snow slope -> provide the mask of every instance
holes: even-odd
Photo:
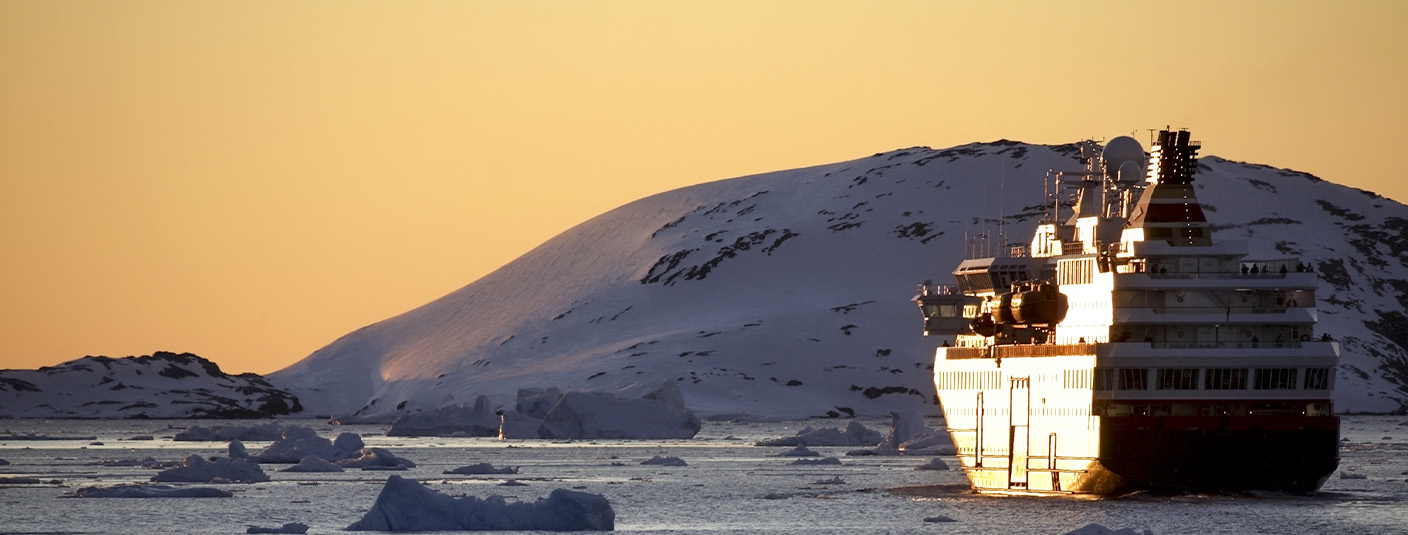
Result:
[[[1002,215],[1008,243],[1026,243],[1042,212],[1046,169],[1078,169],[1076,145],[1044,146],[1002,141],[944,149],[908,148],[847,162],[717,181],[650,196],[583,222],[485,277],[422,307],[350,333],[269,378],[295,392],[312,413],[386,416],[469,402],[482,393],[509,407],[518,388],[606,391],[637,396],[668,378],[679,379],[688,407],[703,415],[734,413],[785,417],[884,413],[908,408],[933,412],[932,342],[921,336],[921,321],[911,298],[919,281],[950,282],[950,271],[965,255],[966,234],[995,229]],[[1299,255],[1322,273],[1321,328],[1344,343],[1337,397],[1341,411],[1399,411],[1408,399],[1408,321],[1403,302],[1408,289],[1408,207],[1393,201],[1295,172],[1205,156],[1195,183],[1218,238],[1250,239],[1254,258]]]
[[[0,370],[0,417],[13,418],[265,418],[296,413],[302,410],[299,400],[288,392],[275,388],[257,374],[230,375],[221,371],[215,363],[189,353],[158,352],[152,355],[117,359],[91,356],[36,370]]]

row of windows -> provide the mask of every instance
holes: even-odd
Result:
[[[940,372],[936,377],[938,388],[943,390],[966,389],[978,390],[985,389],[997,389],[1002,388],[1001,381],[1001,371],[961,372]]]
[[[1206,368],[1155,368],[1151,383],[1150,368],[1108,368],[1096,370],[1094,390],[1195,390],[1200,388],[1199,377],[1203,378],[1201,388],[1207,390],[1247,390],[1250,377],[1250,387],[1255,390],[1325,390],[1329,388],[1330,368],[1307,368],[1303,370],[1296,368]]]
[[[1095,259],[1086,259],[1063,261],[1058,262],[1058,285],[1075,284],[1088,284],[1093,282],[1096,263]]]
[[[1097,390],[1246,390],[1249,386],[1254,390],[1328,390],[1330,381],[1330,368],[1204,368],[1103,368],[1095,369],[1062,370],[1062,387],[1068,389],[1093,388]],[[940,390],[989,390],[1005,388],[1000,371],[940,372],[936,377]]]

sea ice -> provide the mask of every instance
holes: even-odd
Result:
[[[500,474],[518,474],[518,468],[514,467],[509,467],[497,468],[488,463],[481,463],[477,464],[464,466],[442,472],[446,474],[473,475]]]
[[[1066,533],[1063,535],[1141,535],[1141,533],[1131,528],[1125,528],[1118,530],[1113,530],[1097,523],[1092,523],[1085,526]],[[1143,530],[1142,535],[1152,535],[1152,531],[1148,530]]]
[[[324,459],[314,456],[306,456],[298,464],[279,470],[281,472],[316,472],[320,473],[333,472],[344,472],[343,468]]]
[[[810,426],[805,427],[794,436],[756,441],[755,446],[794,446],[798,445],[821,446],[873,446],[880,442],[883,437],[879,432],[868,429],[858,421],[851,420],[845,430],[834,428],[826,428],[816,429]]]
[[[166,498],[185,497],[204,498],[217,497],[226,498],[234,495],[230,492],[214,488],[188,487],[175,487],[164,485],[124,484],[111,487],[84,487],[75,491],[74,497],[87,498]]]
[[[811,450],[804,445],[799,444],[793,449],[778,454],[778,456],[789,457],[819,457],[820,455],[818,452]]]
[[[687,463],[679,457],[669,456],[660,456],[658,455],[640,463],[642,465],[678,466],[687,466]]]
[[[935,457],[924,464],[920,465],[915,468],[917,470],[948,470],[949,466],[941,458]]]
[[[205,483],[220,482],[248,483],[269,481],[268,475],[263,472],[258,465],[243,459],[234,459],[218,457],[208,461],[199,455],[193,454],[186,458],[181,466],[161,471],[150,479],[156,482],[201,482]]]
[[[414,480],[392,475],[387,481],[374,504],[362,519],[344,529],[351,531],[433,531],[478,530],[563,531],[608,531],[614,529],[614,512],[604,496],[557,488],[546,498],[531,502],[508,503],[504,497],[495,495],[481,500],[475,497],[453,497],[433,491]]]
[[[807,459],[805,458],[792,461],[791,465],[804,466],[835,465],[841,465],[843,464],[841,460],[835,457],[824,457],[826,458],[812,459]]]
[[[359,456],[336,461],[337,465],[346,468],[379,469],[398,469],[413,468],[417,465],[409,460],[397,457],[384,448],[367,448],[360,450]]]
[[[260,527],[252,525],[248,526],[246,533],[249,534],[305,534],[309,527],[305,524],[294,522],[284,524],[280,527],[274,528]]]

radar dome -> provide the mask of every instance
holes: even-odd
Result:
[[[1145,155],[1142,145],[1132,137],[1126,136],[1119,136],[1109,140],[1105,146],[1102,157],[1106,172],[1111,175],[1115,175],[1127,164],[1132,163],[1136,169],[1141,170],[1145,168]],[[1144,178],[1138,173],[1132,173],[1136,176],[1120,176],[1122,180],[1130,181]]]

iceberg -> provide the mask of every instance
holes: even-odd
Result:
[[[868,429],[858,421],[850,421],[845,430],[834,428],[826,428],[816,429],[810,426],[805,427],[794,436],[756,441],[755,446],[794,446],[799,445],[822,446],[873,446],[880,442],[883,437],[879,432]]]
[[[637,399],[622,399],[607,393],[591,392],[570,392],[562,395],[556,404],[546,413],[538,430],[539,437],[507,437],[514,438],[576,439],[644,439],[693,438],[701,428],[701,420],[685,408],[682,395],[676,381],[665,381],[660,388]]]
[[[211,483],[216,482],[249,483],[269,481],[268,475],[262,471],[258,465],[243,459],[234,459],[218,457],[208,461],[199,455],[191,454],[180,466],[161,471],[150,479],[155,482],[194,482]]]
[[[1136,531],[1131,528],[1125,528],[1118,530],[1113,530],[1097,523],[1092,523],[1085,526],[1066,533],[1063,535],[1141,535],[1141,532]],[[1152,531],[1148,530],[1143,530],[1142,535],[1152,535]]]
[[[397,457],[384,448],[366,448],[361,450],[357,456],[337,461],[337,465],[345,468],[380,469],[400,469],[413,468],[417,465],[409,460]]]
[[[313,456],[327,460],[335,461],[357,456],[365,445],[360,437],[354,433],[341,433],[332,441],[320,436],[312,429],[298,426],[291,426],[283,430],[280,438],[254,458],[260,463],[297,463],[306,457]]]
[[[604,496],[557,488],[546,498],[531,502],[508,502],[504,497],[495,495],[481,500],[475,497],[453,497],[433,491],[414,480],[392,475],[387,481],[373,505],[363,518],[345,528],[349,531],[446,531],[469,530],[562,531],[614,531],[614,512]]]
[[[924,422],[923,415],[916,411],[891,411],[892,431],[873,449],[848,452],[849,455],[955,455],[956,451],[951,438],[947,433],[929,428]]]
[[[339,466],[321,458],[313,456],[306,456],[298,464],[279,470],[281,472],[329,473],[334,472],[344,472],[343,468]]]
[[[472,406],[456,405],[441,407],[429,412],[402,415],[394,420],[386,432],[386,436],[431,436],[454,437],[491,437],[500,435],[501,417],[496,411],[490,408],[488,396],[479,395]]]
[[[805,445],[799,444],[793,449],[778,454],[778,456],[787,457],[820,457],[819,453],[806,447]]]

